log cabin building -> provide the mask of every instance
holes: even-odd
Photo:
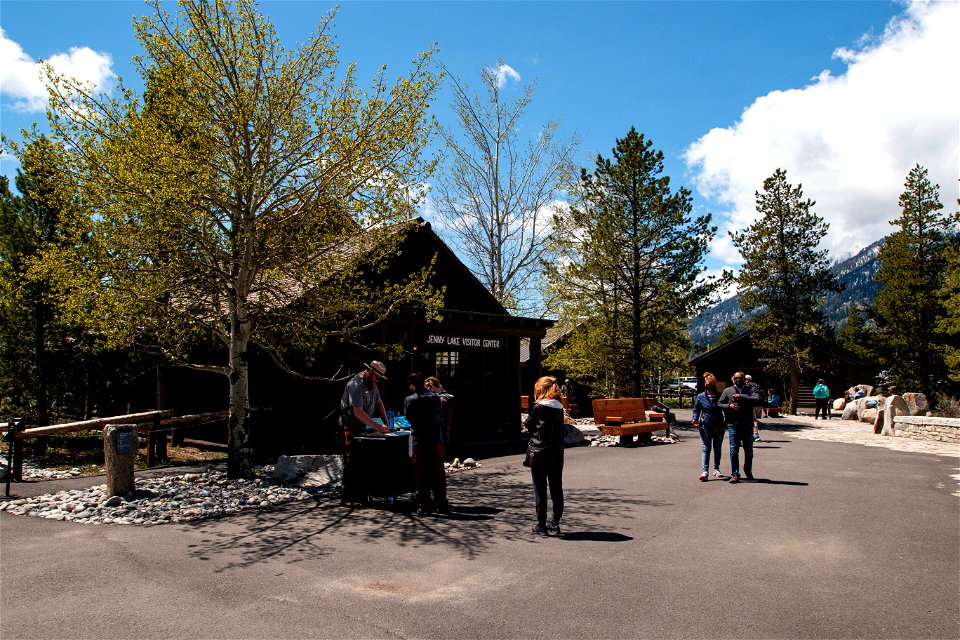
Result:
[[[798,396],[798,409],[802,412],[814,410],[815,404],[812,394],[812,389],[818,379],[823,378],[831,393],[832,398],[840,397],[848,388],[861,383],[872,383],[879,369],[876,362],[812,334],[809,338],[811,351],[816,367],[800,375],[800,384]],[[696,371],[698,393],[704,390],[703,375],[707,370],[716,376],[719,390],[731,383],[732,374],[737,371],[752,375],[754,381],[765,390],[773,387],[784,403],[789,399],[790,380],[765,370],[771,360],[770,355],[755,347],[751,339],[752,332],[748,330],[733,339],[690,360]]]
[[[414,370],[437,377],[454,398],[451,453],[460,457],[482,455],[494,448],[510,449],[521,443],[519,398],[541,373],[540,343],[553,320],[511,316],[424,220],[418,218],[405,224],[412,227],[390,258],[385,278],[396,281],[436,260],[430,284],[445,291],[440,321],[427,321],[422,310],[404,307],[364,334],[362,341],[330,343],[314,359],[324,364],[324,372],[338,371],[334,381],[312,381],[295,377],[279,368],[267,355],[251,349],[250,386],[254,420],[252,434],[255,456],[266,461],[281,453],[330,453],[341,445],[336,415],[346,380],[374,358],[386,363],[388,380],[379,384],[386,409],[402,415],[404,398],[409,394],[405,378]],[[225,409],[228,397],[227,381],[222,376],[176,368],[157,374],[157,406],[174,409],[178,414]],[[207,427],[203,432],[188,435],[225,442],[226,435],[223,427]],[[359,344],[402,345],[400,356]],[[526,357],[521,374],[521,341]]]

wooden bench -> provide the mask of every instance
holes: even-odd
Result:
[[[646,413],[658,402],[653,398],[604,398],[592,400],[594,416],[594,422],[603,434],[608,435],[619,436],[621,446],[633,446],[635,435],[669,429],[669,425],[661,420],[648,421]]]

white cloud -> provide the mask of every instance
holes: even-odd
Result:
[[[36,61],[25,52],[19,43],[9,38],[4,31],[0,28],[0,92],[12,99],[13,108],[30,112],[43,110],[47,102],[47,95],[40,62]],[[106,85],[116,76],[112,70],[112,60],[109,54],[96,52],[87,47],[71,47],[67,53],[57,53],[50,56],[47,61],[57,73],[99,87]]]
[[[498,88],[503,88],[509,79],[519,82],[521,78],[520,74],[510,66],[503,62],[501,62],[494,68],[490,68],[496,80]]]
[[[960,2],[913,2],[902,16],[892,20],[879,40],[856,49],[840,48],[833,55],[847,65],[845,73],[835,76],[824,70],[810,85],[799,89],[773,92],[757,99],[733,126],[712,130],[690,146],[685,154],[698,191],[720,204],[719,233],[712,247],[713,257],[731,265],[740,261],[726,234],[727,229],[742,229],[755,219],[755,194],[777,167],[787,170],[790,183],[803,185],[804,195],[816,201],[815,211],[831,224],[823,245],[834,257],[855,251],[892,232],[888,222],[899,216],[898,198],[908,171],[917,163],[927,168],[931,181],[941,185],[941,202],[948,208],[955,207],[960,156],[960,86],[956,79],[956,61],[960,59]]]

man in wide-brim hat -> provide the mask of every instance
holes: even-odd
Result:
[[[344,432],[344,467],[342,485],[341,505],[348,506],[364,497],[361,493],[361,485],[355,475],[352,457],[352,439],[367,427],[383,433],[388,432],[387,417],[377,386],[380,380],[386,380],[386,367],[381,361],[373,360],[364,364],[365,369],[351,378],[345,387],[340,406],[341,412],[341,422]],[[379,417],[383,423],[375,422],[374,417]]]

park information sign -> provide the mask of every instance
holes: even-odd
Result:
[[[427,349],[439,349],[452,351],[464,349],[475,349],[498,350],[504,345],[504,341],[500,338],[485,336],[475,336],[460,334],[450,334],[428,333],[425,340]]]

